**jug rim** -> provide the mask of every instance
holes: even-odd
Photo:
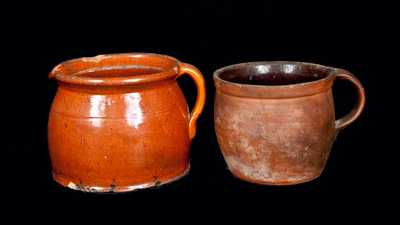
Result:
[[[154,82],[176,77],[179,72],[179,60],[173,57],[167,55],[152,53],[133,52],[131,53],[125,53],[105,54],[89,57],[82,57],[64,61],[55,66],[49,74],[50,79],[54,78],[59,81],[66,83],[84,85],[107,86],[134,85]],[[141,74],[129,75],[96,77],[84,76],[85,72],[95,73],[112,69],[128,69],[131,68],[157,68],[157,72]]]
[[[326,66],[314,63],[295,61],[255,61],[251,62],[247,62],[229,65],[218,69],[214,71],[213,78],[217,91],[221,91],[227,94],[242,97],[267,98],[286,98],[306,96],[311,95],[325,91],[332,86],[335,76],[340,69],[328,66]],[[313,67],[318,70],[325,71],[326,75],[315,80],[284,84],[275,84],[271,85],[263,84],[251,84],[231,81],[221,77],[222,73],[232,69],[249,67],[258,65],[275,65],[279,66],[286,65],[304,66]]]

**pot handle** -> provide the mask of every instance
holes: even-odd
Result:
[[[197,68],[192,65],[185,63],[180,63],[179,66],[179,72],[178,77],[179,77],[184,74],[188,74],[194,81],[196,85],[197,91],[197,95],[196,102],[190,114],[189,127],[189,135],[190,139],[193,139],[196,133],[196,122],[200,114],[202,113],[205,103],[206,94],[205,83],[204,79],[201,73]]]
[[[356,104],[352,110],[346,115],[339,119],[335,121],[335,128],[338,130],[342,129],[347,126],[359,117],[365,105],[365,98],[366,100],[364,88],[361,83],[354,75],[347,71],[340,68],[337,72],[335,79],[342,79],[347,80],[353,83],[353,84],[357,90],[358,95],[358,99]]]

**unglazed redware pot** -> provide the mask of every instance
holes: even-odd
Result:
[[[237,177],[250,182],[272,185],[288,185],[306,182],[319,177],[327,161],[332,144],[339,131],[351,123],[360,115],[365,103],[365,96],[363,87],[357,78],[347,71],[343,70],[309,63],[293,62],[281,62],[254,62],[233,65],[219,69],[214,74],[214,80],[216,88],[215,109],[215,128],[218,141],[229,170]],[[335,120],[335,112],[332,94],[332,86],[336,78],[351,81],[358,92],[358,103],[352,111],[341,119]]]
[[[55,67],[49,76],[58,80],[59,86],[51,108],[48,125],[48,139],[53,178],[62,185],[73,189],[90,192],[122,192],[159,185],[173,181],[185,175],[189,169],[189,149],[190,143],[196,132],[196,121],[203,109],[205,102],[205,85],[201,73],[194,67],[169,56],[143,53],[132,53],[130,54],[116,54],[82,58],[66,61]],[[189,113],[187,103],[175,79],[186,73],[196,82],[198,94],[192,113]]]

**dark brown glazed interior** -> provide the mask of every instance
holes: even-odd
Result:
[[[246,63],[229,66],[217,71],[218,78],[229,82],[241,84],[274,86],[277,85],[289,85],[310,82],[325,78],[333,71],[327,67],[307,63],[285,62],[255,62],[253,63]]]

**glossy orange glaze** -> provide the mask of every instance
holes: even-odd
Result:
[[[48,139],[54,179],[61,184],[77,190],[93,192],[126,191],[149,187],[173,181],[184,175],[189,169],[189,149],[191,138],[195,136],[196,121],[204,106],[205,100],[205,86],[201,73],[191,65],[182,63],[171,57],[154,54],[133,53],[127,54],[104,55],[88,58],[83,58],[67,61],[59,65],[50,73],[50,77],[59,80],[59,87],[51,108],[48,127]],[[192,113],[189,114],[187,103],[175,79],[185,73],[191,76],[196,83],[198,90],[197,100]]]

